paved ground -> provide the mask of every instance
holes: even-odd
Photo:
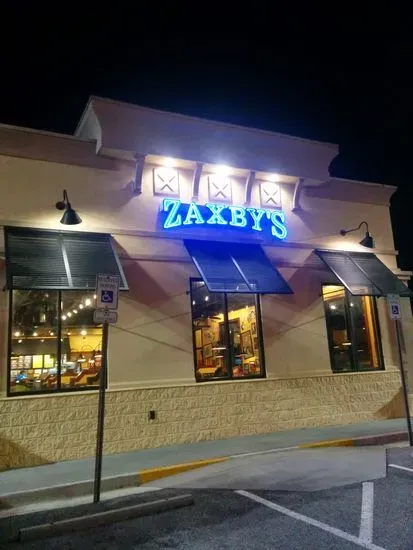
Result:
[[[406,430],[406,420],[397,419],[367,422],[351,425],[291,430],[253,436],[234,437],[230,439],[210,441],[142,450],[128,453],[106,456],[103,460],[103,476],[107,477],[134,474],[140,470],[165,466],[222,456],[229,456],[266,451],[333,439],[352,438],[397,432]],[[94,459],[85,460],[69,461],[32,468],[26,468],[0,472],[0,496],[11,493],[55,486],[64,483],[74,483],[94,479]]]
[[[335,460],[340,471],[340,464],[352,459],[354,468],[371,461],[371,471],[359,472],[358,481],[342,486],[332,486],[333,480],[322,483],[309,487],[306,475],[302,477],[302,487],[297,486],[298,475],[293,483],[302,490],[286,491],[266,488],[264,482],[272,483],[276,472],[263,469],[261,481],[256,471],[254,484],[244,477],[245,473],[239,465],[231,474],[235,481],[237,469],[243,482],[244,489],[203,488],[191,490],[195,498],[194,506],[66,536],[23,544],[2,545],[4,549],[18,548],[23,550],[80,549],[86,548],[107,549],[127,548],[145,550],[166,549],[199,550],[218,549],[349,550],[359,548],[374,550],[413,550],[413,461],[410,448],[393,448],[387,451],[387,473],[382,471],[379,458],[384,454],[384,449],[369,449],[370,453],[363,453],[363,449],[353,450],[360,453],[360,462],[348,455],[348,449],[310,451],[319,454],[310,460],[331,474]],[[170,488],[161,489],[156,495],[169,494],[184,485],[183,479],[186,474],[167,479]],[[296,468],[299,463],[298,453],[308,457],[308,451],[283,452],[284,458],[291,458],[291,469]],[[211,485],[216,487],[218,466],[209,467]],[[205,470],[198,471],[203,487],[208,486]],[[252,457],[244,457],[245,464],[250,463]],[[313,481],[320,478],[311,474]],[[0,520],[0,529],[5,525]],[[315,472],[316,466],[308,470]],[[195,476],[190,483],[195,484]]]
[[[146,485],[146,487],[175,488],[187,491],[194,489],[240,489],[261,490],[296,491],[304,492],[321,490],[368,480],[383,478],[386,476],[386,450],[381,447],[365,448],[329,448],[321,450],[298,450],[264,454],[234,459],[230,461],[183,473],[179,475],[158,480]]]

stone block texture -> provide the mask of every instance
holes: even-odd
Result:
[[[186,386],[128,390],[107,392],[104,450],[105,454],[121,453],[139,449],[272,432],[289,429],[354,423],[376,419],[403,417],[403,410],[399,374],[395,372],[374,372],[376,373],[339,375],[293,379],[245,381],[197,384]],[[0,399],[0,470],[38,465],[59,461],[93,457],[95,449],[97,406],[97,392],[77,394],[67,394]],[[149,410],[157,411],[155,420],[149,420]]]

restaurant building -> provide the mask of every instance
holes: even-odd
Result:
[[[402,347],[408,379],[413,378],[412,323],[408,285],[411,273],[398,270],[388,205],[395,187],[330,177],[329,166],[338,153],[338,146],[178,115],[92,97],[73,136],[2,125],[0,129],[0,222],[2,230],[0,345],[0,469],[94,456],[96,436],[97,394],[102,356],[102,327],[94,323],[96,274],[118,275],[121,287],[117,323],[110,326],[104,453],[110,454],[152,447],[315,426],[344,424],[403,415],[395,329],[388,310],[386,294],[400,295],[403,313]],[[54,205],[64,197],[63,216]]]

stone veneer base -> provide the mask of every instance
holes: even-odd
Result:
[[[377,372],[289,379],[197,384],[177,387],[166,387],[107,391],[104,454],[114,454],[147,448],[274,432],[289,429],[348,424],[378,419],[398,418],[404,416],[399,372]],[[0,399],[0,470],[38,465],[59,461],[94,457],[96,436],[97,392],[83,392],[72,394],[10,398]],[[148,420],[148,410],[156,410],[156,420]]]

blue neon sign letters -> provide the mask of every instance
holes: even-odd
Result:
[[[179,199],[165,198],[162,203],[161,210],[164,214],[162,223],[164,229],[170,229],[185,226],[199,225],[226,226],[249,229],[259,232],[268,230],[273,237],[282,240],[287,237],[287,229],[285,223],[285,215],[283,211],[279,210],[270,210],[257,208],[208,203],[204,205],[200,205],[194,202],[188,204],[182,203]]]

